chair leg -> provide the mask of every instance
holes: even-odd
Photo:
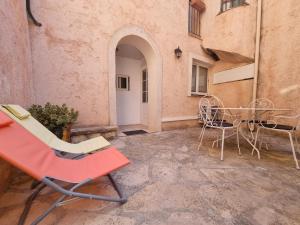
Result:
[[[262,148],[263,140],[264,139],[259,140],[259,150],[263,149]]]
[[[223,129],[222,132],[222,139],[221,154],[221,161],[225,160],[224,159],[224,155],[223,150],[224,152],[224,147],[225,133],[225,129]]]
[[[253,132],[254,132],[252,128],[249,128],[251,136],[251,140],[254,141],[255,139]]]
[[[203,126],[200,134],[200,141],[198,146],[198,150],[199,152],[201,145],[202,147],[202,143],[205,132],[206,126]]]
[[[237,144],[239,152],[239,155],[241,155],[241,152],[239,138],[239,129],[237,129],[236,133],[237,131]]]
[[[218,149],[219,145],[219,141],[222,139],[218,137],[220,136],[219,135],[218,133],[217,139],[214,141],[213,142],[212,147],[213,149],[216,143],[216,146]]]
[[[203,125],[201,129],[200,136],[199,134],[198,140],[200,141],[202,137],[203,133],[204,128],[205,130],[205,125]]]
[[[258,128],[256,134],[255,138],[254,145],[256,147],[259,133],[261,128]],[[252,150],[252,156],[254,153],[255,149],[254,147]]]
[[[300,153],[299,149],[299,145],[298,138],[296,132],[294,132],[295,138],[296,148],[296,152]]]
[[[269,150],[269,147],[267,142],[264,142],[265,138],[265,136],[262,136],[260,142],[259,150],[263,149],[262,148],[263,143],[265,145],[265,149],[268,150]]]
[[[215,141],[213,141],[212,147],[213,149],[216,143],[217,149],[219,146],[219,142],[223,141],[222,140],[222,135],[219,136],[219,134],[217,138]],[[226,139],[236,135],[234,132],[233,134],[231,134],[229,135],[224,137],[224,139]]]
[[[266,150],[269,150],[269,144],[267,143],[265,143]]]
[[[297,169],[300,169],[299,166],[296,154],[294,145],[293,140],[292,133],[289,132],[289,136],[292,149],[293,156],[296,166]]]
[[[41,184],[41,181],[33,180],[30,188],[33,190],[34,189]]]
[[[212,147],[213,149],[216,143],[216,145],[217,149],[219,146],[219,141],[222,139],[219,138],[219,134],[217,138],[214,142],[213,140]]]
[[[35,200],[38,195],[46,186],[45,184],[41,184],[41,182],[35,186],[36,189],[27,199],[25,203],[25,206],[21,215],[18,222],[18,225],[23,225],[25,222],[30,210],[34,200]],[[33,189],[32,186],[31,189]],[[39,186],[38,188],[36,187]]]
[[[79,192],[75,192],[75,190],[84,185],[92,181],[90,178],[86,180],[73,186],[71,189],[67,190],[62,187],[58,185],[53,181],[55,179],[44,178],[42,182],[38,188],[30,195],[26,202],[26,205],[22,214],[19,220],[18,225],[23,225],[25,222],[33,201],[38,195],[42,189],[48,186],[52,188],[63,195],[55,201],[45,212],[34,220],[30,225],[37,225],[55,209],[63,205],[72,201],[72,200],[76,200],[80,198],[85,199],[115,202],[122,204],[127,203],[127,198],[122,194],[121,190],[110,174],[107,175],[118,195],[118,197],[114,197],[98,195],[88,194],[83,193]],[[64,201],[67,197],[72,197],[71,199]]]

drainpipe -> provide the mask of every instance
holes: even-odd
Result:
[[[256,38],[255,57],[255,70],[254,75],[253,92],[252,101],[255,101],[257,98],[258,80],[259,76],[259,71],[260,53],[261,34],[262,12],[262,1],[264,0],[258,0],[257,5],[257,11],[256,30]]]

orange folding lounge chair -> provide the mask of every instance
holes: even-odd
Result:
[[[128,164],[129,160],[117,150],[112,147],[77,160],[67,159],[56,156],[53,150],[21,126],[13,121],[0,111],[0,157],[14,165],[42,183],[28,198],[26,205],[18,224],[23,224],[29,211],[33,201],[44,187],[48,186],[63,195],[54,204],[39,217],[32,222],[32,224],[37,224],[45,218],[52,210],[61,205],[67,197],[81,198],[98,200],[124,203],[128,200],[123,195],[110,173]],[[104,175],[108,176],[113,186],[118,194],[118,197],[114,197],[90,194],[79,192],[76,189]],[[56,181],[62,181],[72,184],[72,189],[67,189],[59,185]]]

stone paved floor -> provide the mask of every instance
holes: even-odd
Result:
[[[263,151],[261,161],[251,156],[249,148],[243,147],[243,155],[239,157],[234,144],[226,144],[225,161],[221,162],[219,158],[219,150],[210,148],[208,141],[200,151],[196,151],[199,128],[193,128],[159,133],[118,138],[114,143],[133,163],[114,175],[129,197],[129,202],[123,205],[86,200],[81,200],[57,209],[46,218],[41,224],[50,225],[55,224],[66,225],[169,225],[234,224],[238,225],[257,224],[300,224],[300,171],[296,170],[290,153],[275,151],[273,146],[270,151]],[[27,176],[21,175],[15,179],[9,191],[0,198],[0,225],[15,225],[23,207],[25,198],[30,193],[29,188],[31,180]],[[50,190],[45,190],[35,203],[28,219],[28,223],[50,205],[59,196]],[[101,178],[97,184],[82,188],[82,191],[92,192],[100,194],[110,194],[114,193],[106,178]]]

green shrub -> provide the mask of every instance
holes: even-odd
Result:
[[[68,108],[64,103],[62,106],[50,104],[51,103],[46,103],[45,106],[37,105],[32,105],[28,110],[35,119],[36,119],[42,124],[59,137],[61,138],[62,136],[63,128],[64,128],[71,124],[75,123],[78,117],[78,111],[76,111],[72,108]]]

